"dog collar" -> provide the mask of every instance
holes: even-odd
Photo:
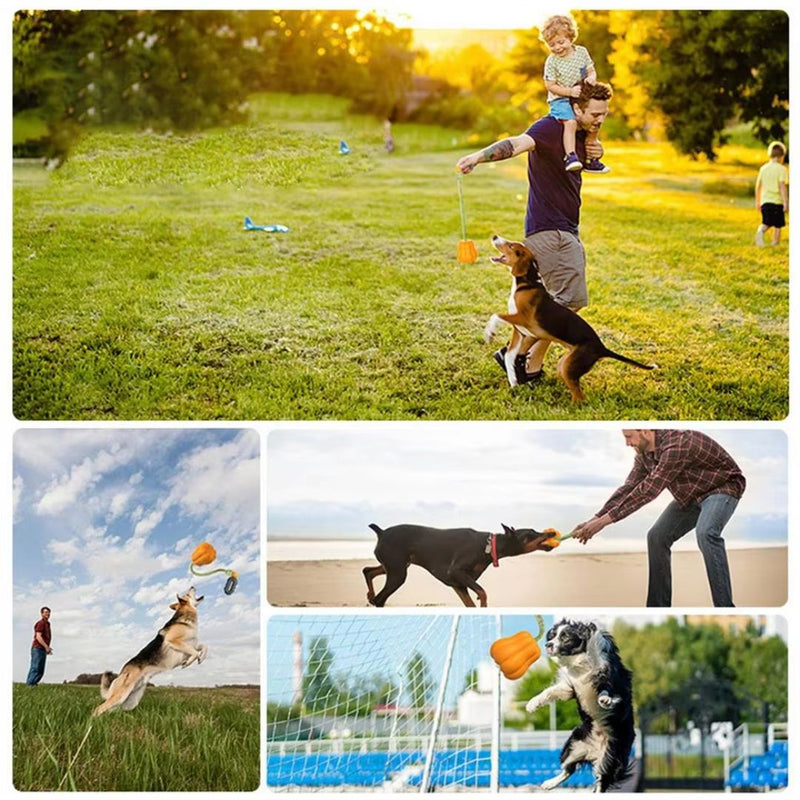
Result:
[[[497,534],[490,534],[487,541],[486,552],[491,554],[493,566],[498,567],[499,566],[497,552]]]

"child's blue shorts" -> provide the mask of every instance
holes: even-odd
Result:
[[[569,98],[565,97],[559,97],[549,101],[550,109],[550,115],[556,119],[561,120],[573,120],[576,118]]]

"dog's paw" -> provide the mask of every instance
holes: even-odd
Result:
[[[608,710],[613,708],[621,702],[621,698],[617,696],[613,697],[607,692],[603,691],[598,696],[598,703],[601,708]]]
[[[563,781],[561,774],[545,781],[541,783],[540,788],[543,790],[548,791],[553,789],[560,785]]]
[[[525,709],[527,713],[534,713],[537,709],[541,707],[541,703],[538,700],[538,698],[534,697],[526,703]]]

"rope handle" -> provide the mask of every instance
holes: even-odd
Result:
[[[234,570],[222,568],[218,568],[205,572],[203,572],[196,570],[194,564],[190,564],[190,570],[194,575],[204,577],[219,573],[225,573],[228,577],[224,589],[225,594],[230,595],[234,592],[238,584],[238,573]]]
[[[466,227],[466,222],[463,195],[462,178],[462,174],[459,170],[457,174],[457,180],[459,199],[462,233],[462,240],[467,240]]]

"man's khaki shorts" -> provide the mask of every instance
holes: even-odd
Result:
[[[543,282],[549,294],[559,303],[575,311],[588,305],[588,295],[585,276],[586,264],[585,252],[582,242],[578,236],[568,232],[554,230],[538,232],[525,238],[524,242],[535,255]]]

